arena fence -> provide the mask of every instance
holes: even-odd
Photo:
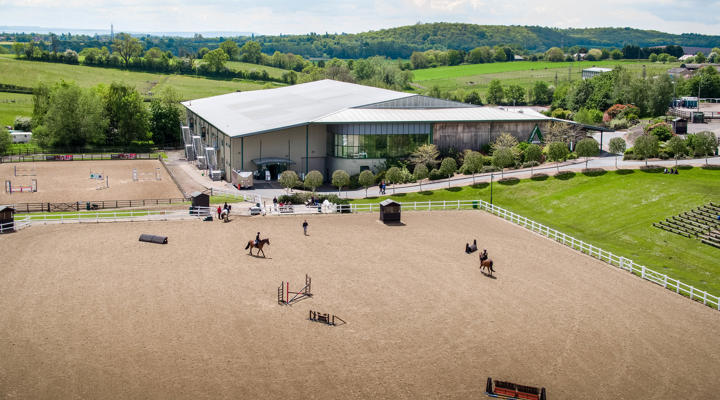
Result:
[[[13,205],[17,213],[46,212],[57,212],[78,211],[90,209],[95,210],[140,207],[144,207],[154,205],[178,204],[190,201],[190,198],[168,198],[164,199],[147,199],[125,200],[109,200],[89,201],[50,203],[17,203]]]
[[[145,221],[160,221],[190,219],[194,219],[200,217],[204,217],[210,214],[210,208],[204,207],[197,207],[193,210],[134,210],[112,211],[104,211],[69,213],[51,214],[34,214],[24,217],[28,224],[56,224],[79,223],[120,222]]]
[[[0,233],[4,233],[16,231],[20,230],[27,227],[31,225],[31,221],[29,215],[24,217],[19,217],[14,218],[13,222],[0,223]]]
[[[416,210],[420,211],[441,210],[482,209],[511,222],[593,257],[657,284],[675,292],[681,294],[715,309],[720,310],[720,297],[711,294],[644,266],[636,263],[632,260],[600,248],[510,211],[482,200],[460,200],[452,201],[401,202],[402,210]],[[379,211],[379,204],[352,204],[348,205],[337,205],[338,211],[345,210],[352,212],[366,212]]]
[[[160,153],[113,153],[75,153],[41,154],[32,154],[8,155],[0,157],[0,163],[34,162],[51,161],[56,161],[111,160],[156,160],[161,158]]]

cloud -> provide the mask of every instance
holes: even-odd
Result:
[[[676,33],[690,32],[716,34],[720,18],[720,0],[605,0],[601,2],[579,2],[575,0],[548,0],[541,2],[534,0],[497,1],[483,0],[318,0],[310,2],[283,0],[250,1],[212,0],[199,1],[179,0],[96,0],[89,5],[86,0],[0,0],[0,25],[30,25],[79,29],[106,27],[112,23],[120,30],[149,32],[166,31],[250,31],[269,34],[288,33],[360,32],[423,22],[461,22],[500,25],[536,25],[556,27],[585,27],[626,26]]]

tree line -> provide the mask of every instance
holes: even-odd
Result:
[[[180,97],[173,88],[165,88],[152,99],[149,108],[144,104],[142,96],[133,86],[116,82],[85,89],[72,82],[61,81],[54,84],[41,83],[34,89],[33,98],[32,126],[33,138],[40,146],[58,148],[88,148],[110,146],[128,147],[135,145],[171,145],[181,143],[182,139],[180,125],[182,112],[179,105]]]

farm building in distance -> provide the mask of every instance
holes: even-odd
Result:
[[[282,88],[234,93],[183,102],[187,110],[188,127],[184,130],[186,143],[209,165],[200,167],[211,169],[229,181],[233,171],[251,171],[263,178],[268,170],[273,180],[286,169],[294,170],[301,176],[311,170],[319,170],[327,177],[334,170],[343,169],[352,174],[381,165],[387,158],[406,157],[422,144],[435,143],[441,151],[453,148],[457,150],[471,149],[478,150],[504,132],[512,133],[519,141],[528,141],[534,131],[543,131],[553,119],[534,112],[516,112],[455,102],[407,93],[330,80],[322,80]]]
[[[587,68],[582,70],[582,78],[583,80],[592,78],[593,77],[599,75],[603,73],[612,71],[612,69],[610,68],[592,67],[591,68]]]

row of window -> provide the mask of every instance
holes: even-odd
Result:
[[[430,143],[430,134],[424,134],[376,135],[359,135],[329,134],[328,155],[340,158],[382,158],[405,157],[409,155],[421,145]]]

